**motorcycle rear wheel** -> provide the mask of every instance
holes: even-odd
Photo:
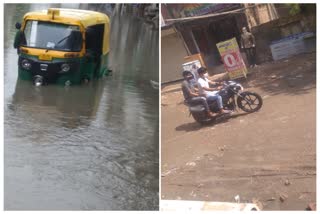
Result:
[[[198,114],[200,113],[194,114],[196,113],[191,113],[191,114],[195,121],[196,121],[202,125],[207,125],[211,123],[213,119],[205,116],[203,115]],[[204,112],[203,114],[205,114]]]
[[[250,113],[258,111],[262,107],[263,101],[260,95],[256,93],[252,92],[243,92],[237,99],[237,104],[239,108],[246,112]]]

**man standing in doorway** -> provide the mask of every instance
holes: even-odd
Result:
[[[246,56],[249,63],[249,66],[252,68],[257,66],[256,63],[256,55],[255,42],[255,38],[252,33],[248,32],[246,28],[247,27],[243,27],[242,29],[241,40],[241,48],[245,50]]]

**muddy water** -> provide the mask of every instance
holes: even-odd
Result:
[[[13,25],[20,20],[25,12],[37,9],[46,8],[50,5],[21,5],[5,5],[4,38],[4,85],[5,89],[4,102],[4,206],[6,210],[133,210],[149,210],[158,209],[158,91],[151,87],[149,80],[158,80],[158,32],[140,20],[127,15],[113,15],[112,20],[111,51],[111,65],[114,75],[86,86],[74,86],[67,88],[57,86],[33,87],[30,82],[17,80],[17,51],[12,47],[16,30]],[[80,7],[76,4],[69,7]]]

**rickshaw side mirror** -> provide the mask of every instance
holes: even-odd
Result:
[[[18,30],[22,29],[21,28],[21,23],[17,22],[16,21],[15,28]]]

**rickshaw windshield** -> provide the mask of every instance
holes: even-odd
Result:
[[[26,44],[24,46],[28,47],[44,49],[50,50],[71,51],[80,51],[82,46],[82,36],[78,26],[72,25],[67,25],[58,23],[29,20],[26,24],[24,31],[24,35],[26,40]]]

